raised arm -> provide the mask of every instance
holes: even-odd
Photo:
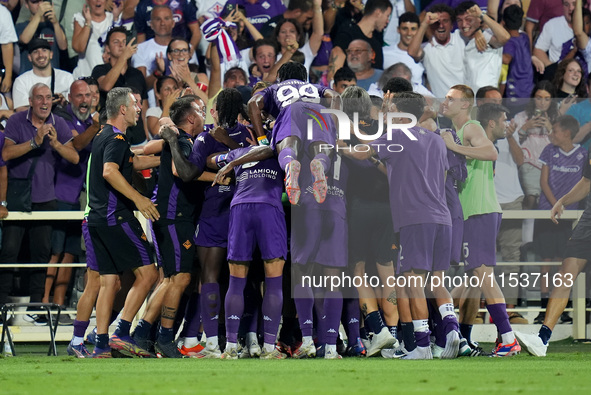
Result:
[[[469,124],[464,129],[464,145],[458,145],[454,140],[453,135],[449,132],[442,132],[441,136],[444,140],[448,149],[452,150],[452,151],[470,158],[486,161],[493,161],[497,160],[498,154],[492,142],[487,137],[482,127],[475,124]]]
[[[425,35],[430,25],[439,21],[439,15],[436,13],[427,12],[424,19],[422,21],[416,34],[411,41],[408,48],[408,54],[417,62],[422,61],[424,54],[423,50],[421,47],[422,42]]]
[[[314,0],[314,14],[312,28],[312,33],[309,38],[309,42],[310,48],[313,54],[317,54],[318,51],[322,43],[324,32],[324,23],[322,11],[322,0]]]
[[[493,32],[493,36],[489,42],[492,48],[497,48],[502,47],[510,38],[510,34],[497,22],[487,14],[483,13],[481,9],[476,4],[467,10],[467,14],[473,17],[479,18],[482,22],[486,24]]]
[[[252,148],[246,153],[240,157],[230,162],[221,169],[218,172],[214,180],[212,185],[221,184],[222,181],[225,175],[229,173],[233,168],[239,165],[250,162],[261,161],[273,157],[274,153],[273,149],[271,147],[264,145],[260,145]]]
[[[161,137],[170,145],[174,165],[178,175],[184,182],[188,182],[197,178],[202,174],[204,169],[199,168],[190,162],[188,160],[183,153],[178,143],[177,134],[168,126],[162,126],[160,130]]]
[[[115,85],[119,77],[124,70],[127,66],[128,61],[137,51],[137,44],[135,44],[135,38],[132,38],[129,43],[127,43],[126,47],[123,53],[119,58],[115,64],[108,73],[104,76],[99,77],[97,81],[101,90],[107,92],[111,90]]]
[[[263,128],[263,124],[261,114],[261,112],[264,107],[264,99],[262,95],[256,94],[248,101],[248,108],[250,120],[255,133],[255,137],[260,137],[265,135],[265,132]]]
[[[585,33],[583,24],[582,5],[582,0],[576,0],[576,3],[572,18],[573,27],[573,31],[576,38],[576,42],[577,46],[580,50],[584,50],[587,45],[589,40],[589,36]]]

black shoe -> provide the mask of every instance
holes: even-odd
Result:
[[[155,353],[155,345],[154,341],[148,339],[144,339],[136,337],[134,332],[131,336],[138,346],[147,351],[153,354]]]
[[[27,314],[22,318],[27,322],[32,323],[36,326],[47,326],[48,324],[48,320],[46,316],[46,315],[31,314]]]
[[[186,356],[181,353],[178,349],[174,341],[168,343],[164,343],[159,340],[157,340],[154,346],[156,353],[159,358],[185,358]]]
[[[568,314],[567,312],[563,312],[560,317],[560,319],[559,323],[562,324],[572,324],[573,320]]]
[[[543,323],[545,319],[545,312],[540,312],[536,318],[534,320],[534,324],[543,324]]]

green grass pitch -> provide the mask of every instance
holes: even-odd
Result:
[[[231,361],[211,360],[149,360],[143,359],[81,360],[66,356],[65,345],[59,345],[59,357],[49,357],[42,354],[46,347],[17,345],[18,357],[0,358],[0,391],[1,395],[18,394],[197,394],[201,393],[260,394],[290,393],[313,394],[436,393],[571,393],[591,393],[591,345],[563,341],[551,345],[548,358],[535,358],[525,354],[510,358],[463,358],[455,360],[413,361],[387,360],[379,358],[364,359],[348,358],[336,361],[314,360],[294,360],[272,361],[246,360]],[[493,347],[487,344],[486,349]]]

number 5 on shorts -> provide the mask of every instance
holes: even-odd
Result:
[[[468,242],[463,242],[462,247],[462,253],[464,260],[469,257],[469,249]]]

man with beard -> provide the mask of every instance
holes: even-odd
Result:
[[[12,92],[13,97],[14,107],[17,112],[26,110],[29,105],[29,94],[32,86],[38,83],[43,83],[49,87],[55,99],[57,95],[67,96],[70,86],[74,81],[72,74],[62,70],[53,68],[51,63],[53,56],[50,45],[45,39],[32,39],[28,46],[28,58],[33,66],[32,70],[22,74],[15,80]]]
[[[382,70],[375,69],[372,65],[372,59],[376,56],[369,42],[361,39],[351,41],[346,51],[348,67],[355,73],[357,83],[356,85],[368,90],[371,84],[377,82],[382,74]]]
[[[58,211],[80,211],[80,195],[83,188],[90,148],[87,144],[81,145],[81,138],[73,141],[74,148],[78,149],[80,159],[77,164],[72,164],[63,159],[58,162],[55,180],[57,205]],[[90,116],[91,92],[88,84],[81,80],[77,80],[70,86],[69,103],[65,108],[58,107],[54,113],[64,119],[73,136],[79,136],[88,142],[99,131],[98,122],[95,124]],[[52,235],[52,254],[49,263],[73,263],[80,254],[80,247],[81,229],[79,221],[59,221],[53,226]],[[54,287],[53,298],[53,303],[64,305],[66,292],[70,281],[71,267],[58,268],[50,266],[47,270],[45,285],[45,293],[43,302],[48,303],[52,287]],[[73,321],[65,314],[60,316],[59,324],[64,325],[71,325]]]

